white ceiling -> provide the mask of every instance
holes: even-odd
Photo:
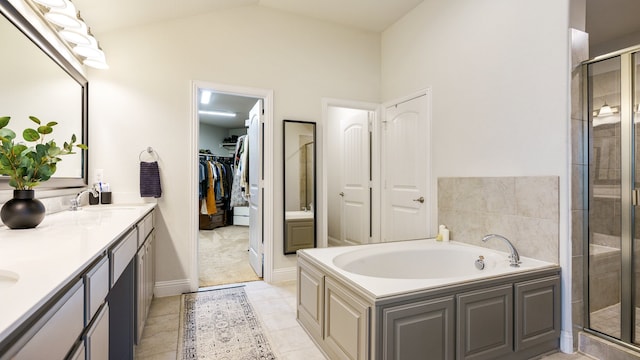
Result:
[[[102,34],[116,30],[151,23],[186,17],[233,7],[258,4],[264,6],[371,31],[380,32],[384,30],[424,0],[178,0],[73,0],[75,4],[95,35]]]
[[[136,26],[186,17],[240,6],[259,5],[369,31],[382,32],[424,0],[178,0],[72,0],[97,37],[101,34]],[[640,0],[586,0],[587,12],[586,29],[589,34],[591,44],[598,44],[630,34],[640,32],[640,22],[636,19],[640,11]],[[232,98],[221,97],[216,101],[212,102],[211,107],[241,113],[248,112],[247,103],[255,101],[232,101]]]
[[[110,0],[106,1],[92,0],[73,0],[81,15],[90,27],[93,34],[99,39],[101,34],[137,26],[197,15],[204,13],[246,5],[259,5],[369,31],[382,32],[424,0],[179,0]],[[208,105],[198,105],[204,110],[230,111],[238,114],[235,118],[206,115],[199,116],[201,122],[217,126],[229,128],[243,127],[249,111],[255,103],[256,99],[219,94],[213,97]]]

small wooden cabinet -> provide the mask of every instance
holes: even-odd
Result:
[[[382,347],[383,359],[423,360],[427,353],[430,360],[455,360],[455,326],[454,317],[455,309],[453,296],[430,300],[426,300],[387,307],[382,310]]]
[[[312,337],[317,341],[322,341],[323,337],[324,315],[324,278],[323,274],[308,265],[301,259],[297,271],[297,315],[299,320],[304,326]]]
[[[464,293],[457,295],[457,360],[484,360],[495,359],[506,354],[510,354],[513,350],[513,295],[512,284]]]
[[[105,303],[98,314],[97,314],[88,328],[85,337],[86,359],[89,360],[109,360],[109,307],[108,303]]]
[[[298,249],[312,248],[315,244],[314,219],[285,219],[286,227],[286,232],[284,248],[284,254],[295,253]]]
[[[337,282],[330,278],[325,278],[324,315],[324,340],[327,347],[327,351],[332,359],[368,359],[369,321],[369,305],[355,294],[347,289]]]
[[[559,276],[554,276],[545,278],[518,283],[514,285],[515,303],[515,342],[514,346],[516,351],[524,351],[534,347],[555,342],[559,338],[561,329],[560,318],[560,280]]]
[[[137,282],[136,305],[137,309],[136,328],[136,344],[139,344],[149,310],[153,297],[153,290],[155,282],[155,269],[154,236],[155,234],[152,229],[146,235],[145,240],[137,251]],[[145,236],[145,233],[140,233],[141,236]]]

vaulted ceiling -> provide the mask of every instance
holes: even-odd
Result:
[[[120,0],[99,1],[95,0],[73,0],[75,4],[96,35],[124,28],[185,17],[233,7],[251,5],[260,5],[370,31],[381,32],[419,4],[422,0],[269,0]]]

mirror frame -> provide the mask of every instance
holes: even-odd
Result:
[[[286,255],[295,254],[296,250],[288,250],[287,245],[287,230],[286,205],[287,197],[286,191],[287,187],[286,176],[286,125],[293,123],[312,125],[312,134],[314,143],[312,156],[313,164],[313,187],[312,185],[313,195],[312,202],[313,206],[309,210],[313,212],[313,248],[317,247],[317,165],[317,152],[316,123],[310,121],[292,120],[284,119],[283,122],[282,153],[283,157],[283,235],[283,253]]]
[[[61,54],[59,50],[46,39],[28,19],[23,16],[17,9],[6,0],[0,0],[0,12],[3,18],[11,23],[42,51],[48,57],[52,60],[81,87],[81,98],[77,100],[81,102],[81,134],[79,134],[80,142],[88,146],[88,81],[82,73],[77,69],[73,65],[67,58]],[[61,177],[53,177],[47,181],[38,185],[36,189],[55,189],[85,187],[88,183],[88,150],[83,150],[77,149],[82,152],[81,161],[82,173],[82,177],[77,178]],[[8,185],[9,180],[8,177],[1,176],[0,179],[0,190],[14,189]]]

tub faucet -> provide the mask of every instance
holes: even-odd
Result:
[[[70,200],[71,205],[70,206],[70,210],[75,211],[79,209],[79,207],[82,195],[86,193],[91,193],[94,197],[98,197],[99,195],[98,191],[92,188],[91,188],[84,190],[77,194],[76,198]]]
[[[501,235],[497,234],[488,234],[483,237],[481,241],[485,242],[492,238],[499,238],[506,242],[507,246],[508,246],[511,253],[509,257],[510,261],[510,266],[513,267],[519,267],[520,261],[519,255],[517,251],[511,242],[505,237]]]

